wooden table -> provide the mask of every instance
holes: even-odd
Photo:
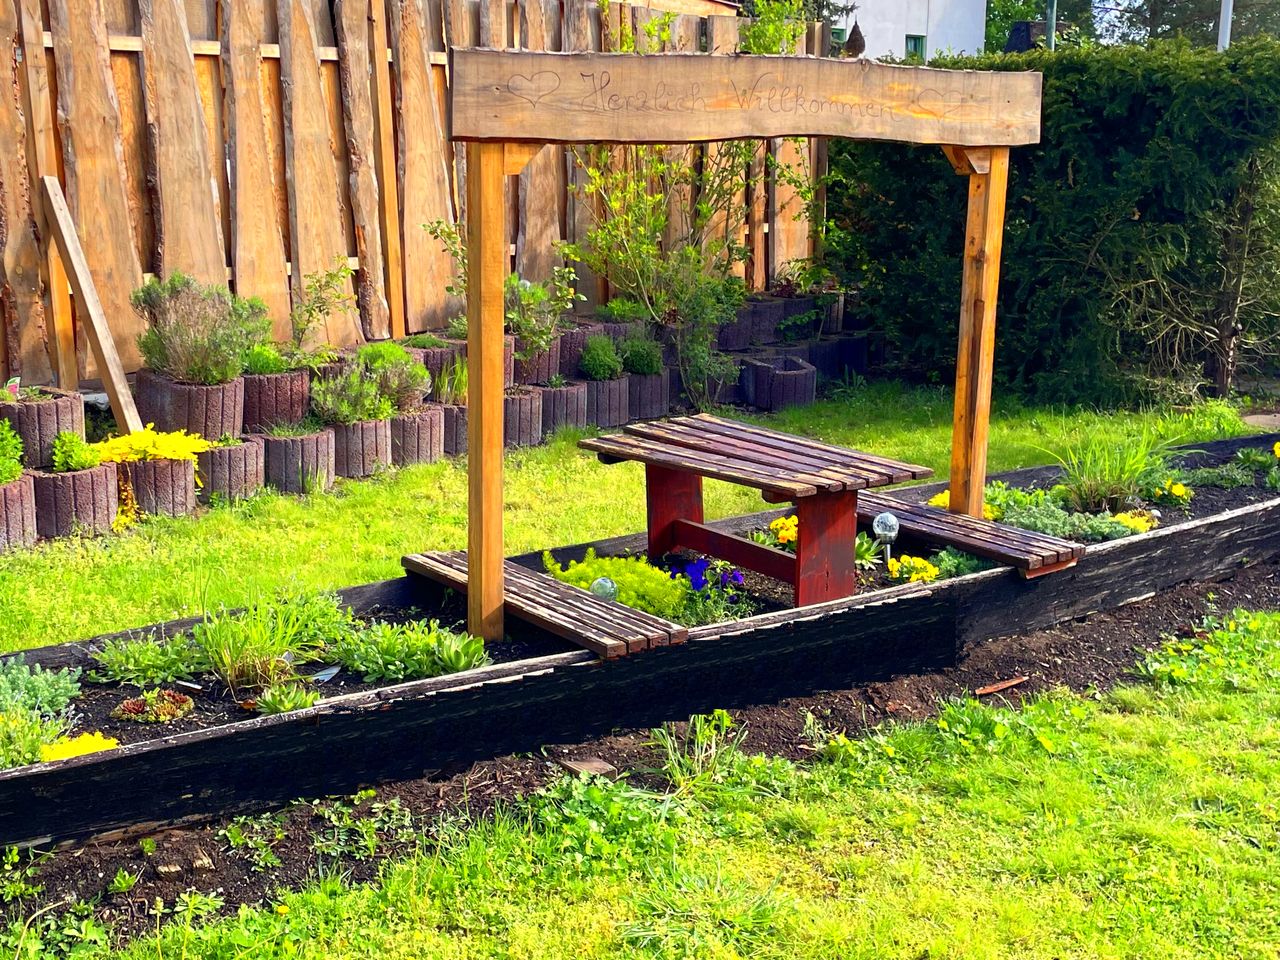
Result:
[[[682,546],[794,585],[797,607],[845,597],[857,591],[853,549],[857,531],[857,491],[930,476],[932,470],[706,414],[627,426],[621,434],[583,440],[579,445],[594,452],[606,463],[637,461],[646,466],[649,556],[656,559]],[[704,523],[702,484],[704,476],[754,488],[769,502],[794,502],[799,523],[795,554],[713,529]]]

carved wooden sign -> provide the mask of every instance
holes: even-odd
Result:
[[[488,141],[677,143],[788,136],[828,136],[967,146],[1023,145],[1040,140],[1041,75],[1037,73],[954,71],[853,60],[793,57],[544,53],[455,48],[451,50],[451,134],[454,140]]]

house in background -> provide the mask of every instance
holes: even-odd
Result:
[[[986,0],[858,0],[857,10],[842,21],[833,25],[833,39],[837,47],[843,45],[856,19],[865,40],[865,57],[872,59],[886,56],[915,57],[927,60],[940,53],[978,53],[985,42]]]

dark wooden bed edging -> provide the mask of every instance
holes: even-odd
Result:
[[[373,783],[455,770],[478,760],[602,734],[619,727],[647,726],[720,707],[735,707],[949,665],[963,644],[1042,627],[1127,603],[1183,582],[1224,576],[1244,564],[1280,555],[1280,497],[1268,501],[1095,547],[1071,570],[1029,582],[1005,567],[927,586],[905,585],[877,593],[690,630],[689,642],[606,663],[585,652],[569,652],[333,698],[306,710],[194,731],[68,761],[0,771],[0,846],[35,845],[149,831],[179,823],[279,805],[299,797],[345,793]],[[357,610],[430,601],[429,584],[404,577],[340,591]],[[80,660],[87,642],[28,652],[29,659],[52,665]],[[168,635],[190,627],[189,619],[147,628]]]

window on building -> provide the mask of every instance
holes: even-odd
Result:
[[[910,59],[926,60],[926,37],[922,35],[906,35],[905,42],[905,56]]]

